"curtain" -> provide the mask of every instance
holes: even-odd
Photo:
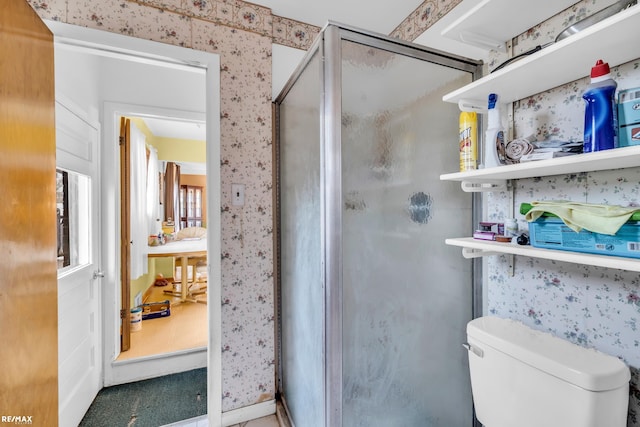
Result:
[[[148,231],[148,235],[155,235],[161,231],[160,217],[159,192],[159,174],[157,150],[154,148],[149,149],[149,155],[147,169],[146,188],[147,186],[146,197],[146,204]]]
[[[179,197],[180,185],[180,166],[173,162],[167,162],[165,173],[165,188],[164,215],[166,220],[172,220],[176,226],[175,228],[177,232],[180,227]]]
[[[131,122],[130,131],[131,146],[130,155],[130,196],[131,200],[130,213],[131,261],[131,279],[133,280],[148,272],[147,253],[148,255],[148,239],[149,235],[148,231],[147,208],[147,183],[146,138],[133,122]]]

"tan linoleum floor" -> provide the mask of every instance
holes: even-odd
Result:
[[[171,304],[170,317],[142,320],[142,327],[140,331],[131,332],[131,349],[125,352],[121,352],[117,359],[118,361],[197,348],[206,347],[208,342],[207,304],[187,302],[175,305]],[[146,302],[153,302],[169,300],[175,303],[180,300],[162,292],[171,289],[171,285],[164,287],[153,287],[151,294]],[[198,297],[206,302],[206,294]]]

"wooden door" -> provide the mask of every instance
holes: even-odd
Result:
[[[121,346],[120,351],[126,351],[130,349],[130,298],[131,244],[130,221],[131,204],[130,189],[130,120],[121,116],[119,141],[120,148],[121,218],[121,307],[120,315],[121,323]]]
[[[58,424],[57,297],[56,251],[57,247],[56,220],[56,184],[54,100],[54,51],[52,34],[25,0],[3,0],[0,16],[0,185],[0,245],[3,254],[0,264],[0,322],[2,342],[0,349],[2,372],[0,376],[0,414],[7,416],[24,417],[22,421],[38,425],[54,426]]]

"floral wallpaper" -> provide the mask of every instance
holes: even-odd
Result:
[[[218,26],[212,29],[197,23],[199,37],[194,39],[194,48],[215,51],[221,55],[221,118],[222,236],[222,319],[223,411],[274,397],[275,354],[274,331],[272,189],[271,76],[271,39],[266,37],[224,26]],[[244,207],[231,206],[229,194],[231,183],[245,183],[246,203]]]
[[[55,0],[49,1],[27,0],[42,18],[71,23],[80,18],[83,11],[91,10],[90,15],[83,17],[90,20],[80,25],[187,47],[193,47],[191,22],[201,20],[211,24],[223,25],[272,38],[274,43],[304,50],[308,49],[319,32],[319,27],[272,14],[269,8],[237,0],[106,0],[100,4],[87,0]],[[135,18],[138,13],[143,13],[147,21],[142,22]]]
[[[534,328],[546,331],[582,346],[591,347],[620,358],[631,367],[632,374],[628,426],[640,426],[640,283],[640,275],[633,272],[523,257],[515,257],[514,275],[510,273],[508,256],[487,257],[487,314],[517,319]],[[520,203],[541,200],[565,199],[578,202],[629,205],[640,205],[640,167],[634,168],[514,180],[513,200],[508,193],[488,193],[487,219],[500,220],[508,217],[511,209],[518,213]],[[582,141],[584,110],[582,93],[590,81],[586,77],[514,103],[513,137],[534,135],[540,140],[548,138]],[[514,55],[553,40],[557,34],[576,21],[609,5],[612,1],[584,0],[514,39]],[[617,81],[619,89],[640,87],[640,59],[612,68],[612,77]],[[522,215],[516,214],[521,230],[527,230],[527,224]],[[594,63],[597,58],[607,61],[606,52],[595,52]],[[505,59],[495,55],[496,61],[489,64],[490,68]],[[590,70],[586,69],[583,75],[588,76]]]
[[[407,41],[413,41],[432,25],[458,5],[463,0],[426,0],[421,4],[391,32],[390,36],[398,38]]]
[[[313,41],[319,33],[320,28],[314,26],[289,19],[273,15],[273,27],[272,34],[274,43],[300,49],[307,50],[311,45]]]

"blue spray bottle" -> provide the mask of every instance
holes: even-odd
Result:
[[[601,60],[598,60],[591,71],[591,83],[583,94],[583,98],[586,102],[584,137],[583,151],[584,153],[615,148],[617,145],[617,121],[616,119],[617,111],[615,103],[615,92],[618,84],[611,78],[609,65]]]

